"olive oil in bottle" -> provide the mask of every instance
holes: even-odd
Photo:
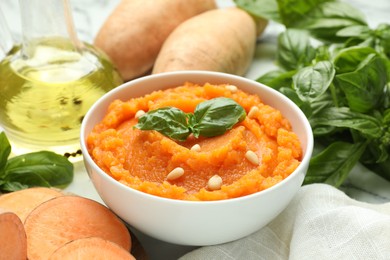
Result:
[[[18,154],[40,150],[50,150],[60,154],[77,156],[70,158],[76,161],[79,157],[79,140],[80,126],[84,116],[93,103],[106,92],[122,83],[120,76],[105,55],[91,45],[76,41],[75,37],[66,37],[54,35],[44,36],[25,39],[23,45],[0,62],[0,123],[12,144],[13,153]],[[51,0],[49,2],[60,4],[65,1]],[[20,2],[29,5],[28,1],[36,3],[38,1],[27,0]]]

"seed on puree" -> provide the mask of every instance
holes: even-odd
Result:
[[[166,90],[156,91],[145,96],[124,101],[116,100],[111,103],[106,114],[101,122],[97,124],[87,138],[88,150],[97,165],[116,180],[130,187],[146,193],[168,198],[183,200],[198,200],[203,201],[228,199],[248,195],[269,188],[289,176],[299,166],[302,156],[302,151],[300,143],[290,124],[279,111],[261,102],[261,97],[241,91],[239,87],[226,84],[218,85],[207,84],[199,85],[187,82],[180,86],[175,86]],[[149,117],[154,127],[161,123],[155,117],[151,117],[153,111],[158,111],[164,108],[177,108],[185,115],[195,114],[198,105],[220,99],[222,96],[233,101],[243,112],[245,116],[223,133],[215,136],[206,135],[212,126],[205,130],[205,134],[187,133],[177,138],[172,138],[176,133],[176,125],[169,121],[166,125],[170,128],[172,136],[157,130],[145,130],[139,127],[141,120]],[[226,118],[233,113],[225,112]],[[177,127],[182,127],[186,121]],[[187,117],[188,123],[192,120]]]

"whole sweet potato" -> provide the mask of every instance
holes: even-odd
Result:
[[[163,72],[181,70],[203,70],[216,71],[239,75],[244,75],[250,65],[253,58],[256,43],[257,33],[261,28],[256,28],[256,24],[253,18],[249,14],[242,10],[234,7],[228,8],[211,10],[198,15],[187,20],[178,26],[170,35],[165,42],[156,60],[153,70],[153,74]],[[266,21],[259,25],[265,27]]]
[[[210,9],[216,8],[215,0],[122,0],[107,19],[99,31],[95,39],[94,44],[105,52],[109,56],[124,80],[129,80],[143,75],[151,70],[157,56],[163,43],[170,33],[180,24],[187,19]]]

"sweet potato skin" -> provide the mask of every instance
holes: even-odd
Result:
[[[244,11],[234,7],[228,8],[211,10],[198,15],[187,20],[177,27],[170,35],[165,42],[156,60],[153,70],[153,74],[171,71],[184,70],[205,70],[222,72],[239,75],[244,75],[252,62],[256,43],[257,34],[256,24],[252,17]]]
[[[0,209],[0,260],[7,260],[11,259],[18,260],[25,260],[27,257],[27,247],[26,234],[24,229],[23,224],[18,216],[14,213],[1,208]]]
[[[123,248],[112,242],[98,237],[87,237],[89,238],[84,238],[73,240],[62,246],[57,249],[49,258],[49,260],[79,260],[90,259],[99,260],[114,259],[131,260],[135,260],[134,256],[133,256],[127,251]]]
[[[173,30],[175,28],[184,21],[193,16],[216,7],[215,0],[122,0],[107,19],[99,31],[94,41],[94,45],[103,50],[109,56],[124,80],[126,81],[143,75],[150,71],[164,41]]]
[[[59,247],[71,241],[76,239],[95,236],[114,242],[129,252],[132,244],[130,233],[124,223],[112,213],[109,209],[95,201],[85,198],[73,195],[56,197],[41,204],[32,211],[26,219],[24,225],[27,237],[27,254],[29,260],[40,259],[47,259]]]
[[[41,187],[32,188],[21,190],[10,193],[4,194],[0,196],[0,208],[8,210],[15,213],[20,219],[23,223],[28,215],[34,208],[38,206],[42,203],[52,198],[64,195],[61,191],[53,188]]]

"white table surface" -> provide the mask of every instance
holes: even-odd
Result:
[[[390,202],[390,183],[359,165],[354,168],[354,169],[340,189],[353,198],[362,201],[372,203],[379,203]],[[84,41],[91,42],[105,19],[117,4],[120,0],[71,0],[75,25],[79,38]],[[253,63],[246,76],[248,78],[255,79],[273,67],[273,54],[276,48],[275,41],[277,34],[283,30],[283,26],[271,23],[259,40]],[[175,259],[194,248],[190,247],[172,245],[146,236],[136,231],[134,232],[147,252],[151,260],[156,259]],[[390,0],[345,0],[358,8],[366,15],[370,25],[375,28],[381,22],[390,23]],[[75,179],[66,190],[76,193],[76,194],[102,202],[100,198],[89,179],[82,162],[75,164]],[[21,39],[20,21],[18,1],[14,0],[0,0],[0,7],[7,21],[13,35],[15,39]],[[223,6],[231,5],[231,0],[216,0]]]

